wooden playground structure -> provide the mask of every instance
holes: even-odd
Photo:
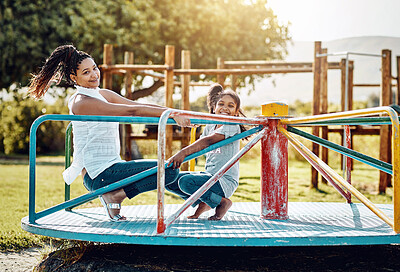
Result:
[[[237,86],[236,79],[239,75],[305,73],[313,73],[313,89],[312,114],[315,115],[328,113],[328,70],[335,69],[341,71],[341,111],[353,110],[353,87],[381,87],[380,98],[380,106],[388,106],[392,104],[400,105],[400,71],[400,56],[396,56],[397,75],[392,77],[392,63],[391,50],[383,49],[379,55],[346,52],[330,54],[347,56],[339,62],[328,62],[329,51],[321,46],[321,42],[317,41],[314,47],[314,62],[275,62],[259,60],[253,61],[228,61],[217,58],[217,69],[191,69],[190,50],[181,50],[181,68],[176,68],[175,59],[175,47],[168,44],[165,48],[165,63],[161,65],[152,65],[134,64],[134,53],[125,51],[124,64],[113,64],[113,46],[109,44],[104,45],[103,63],[100,67],[103,74],[103,86],[112,90],[112,74],[118,74],[124,76],[124,83],[127,97],[132,98],[132,74],[134,73],[152,76],[164,82],[165,90],[165,105],[172,108],[174,87],[180,86],[182,99],[181,110],[190,110],[189,91],[190,86],[202,85],[202,83],[191,81],[191,76],[198,75],[216,75],[218,83],[224,86],[226,77],[231,76],[231,87],[234,91]],[[381,58],[381,83],[353,83],[353,77],[355,62],[349,59],[350,54],[371,56]],[[354,135],[380,135],[380,160],[391,163],[391,156],[390,138],[391,132],[388,126],[373,127],[368,126],[354,125],[349,128],[350,139]],[[156,134],[142,136],[134,135],[131,130],[131,125],[125,125],[123,131],[122,152],[127,160],[131,159],[131,141],[135,139],[156,139]],[[184,129],[179,133],[173,132],[172,126],[167,126],[167,136],[166,155],[172,155],[171,144],[173,140],[180,140],[182,148],[189,144],[190,134],[189,129]],[[313,135],[328,139],[329,133],[340,133],[343,143],[346,135],[343,129],[315,126],[313,130]],[[328,149],[312,143],[312,151],[326,163],[328,162]],[[384,193],[387,186],[391,186],[391,176],[381,171],[379,183],[379,192]],[[318,188],[318,171],[312,168],[311,183],[313,187]],[[392,86],[396,86],[395,93],[395,102],[392,98]],[[180,81],[176,80],[174,76],[180,76]],[[188,165],[184,165],[182,169],[187,170]]]

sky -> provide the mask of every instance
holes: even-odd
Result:
[[[327,41],[349,37],[366,36],[383,36],[400,37],[400,0],[268,0],[268,4],[277,16],[280,21],[285,23],[291,22],[290,32],[294,41]]]

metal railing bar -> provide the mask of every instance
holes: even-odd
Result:
[[[353,150],[331,142],[322,138],[313,135],[297,129],[289,126],[287,128],[288,131],[303,137],[339,153],[347,156],[359,161],[367,164],[380,170],[392,175],[393,173],[391,164],[379,160],[358,152]]]
[[[76,198],[57,205],[47,209],[40,212],[35,213],[35,206],[30,207],[29,219],[32,223],[37,219],[63,209],[71,209],[75,207],[83,204],[94,199],[98,196],[111,191],[121,188],[147,176],[157,173],[157,167],[154,167],[138,174],[134,176],[124,179],[115,183],[96,190]],[[203,150],[193,154],[187,157],[187,160],[193,159],[206,153],[212,150],[222,146],[233,140],[231,139],[238,140],[247,137],[261,130],[262,126],[259,126],[214,144],[207,148]],[[30,173],[30,190],[35,191],[35,187],[34,184],[31,184],[31,178],[34,179],[33,183],[35,183],[35,172]],[[35,164],[36,156],[36,152],[32,152],[30,155],[30,160],[33,159],[32,166],[36,165]],[[31,130],[31,140],[34,141],[36,146],[36,134]],[[31,198],[34,202],[35,196],[33,192],[32,196],[30,193],[30,200],[29,204],[31,205]],[[55,119],[62,121],[66,121],[58,118],[58,115]],[[32,128],[37,129],[38,125],[32,126]],[[42,122],[50,119],[40,120]]]
[[[294,148],[311,164],[327,181],[331,183],[331,184],[345,199],[349,201],[349,194],[344,191],[333,179],[329,174],[328,172],[327,172],[310,157],[307,153],[302,150],[302,146],[296,145],[296,144],[292,142],[292,140],[288,138],[289,141]]]
[[[391,219],[384,213],[373,204],[373,203],[350,184],[347,182],[318,157],[312,152],[291,135],[289,134],[287,130],[282,127],[278,127],[278,130],[282,133],[289,139],[291,143],[296,145],[309,155],[309,157],[317,163],[322,168],[335,180],[343,187],[349,191],[352,194],[362,203],[367,207],[380,218],[390,226],[394,229],[394,220]]]
[[[223,174],[227,171],[245,154],[264,136],[265,129],[261,132],[260,132],[248,143],[234,156],[216,173],[204,184],[193,194],[182,204],[182,206],[165,220],[165,227],[169,226],[188,208],[196,201],[210,188],[221,178]]]
[[[179,110],[170,109],[163,112],[160,118],[159,124],[158,135],[158,157],[157,184],[157,233],[163,233],[166,227],[164,220],[164,205],[165,183],[165,171],[163,161],[165,161],[165,151],[166,139],[165,128],[169,117],[179,116],[194,117],[199,117],[208,120],[223,120],[234,123],[235,122],[250,122],[254,125],[258,124],[261,125],[266,125],[268,122],[268,120],[264,118],[249,118],[226,116],[211,114],[198,113],[194,112]]]
[[[331,120],[310,122],[291,124],[291,126],[309,126],[340,125],[390,125],[391,123],[390,118],[388,117],[366,117],[362,118],[347,118]]]

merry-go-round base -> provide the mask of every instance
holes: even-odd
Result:
[[[102,207],[81,209],[74,209],[70,211],[59,211],[41,218],[34,223],[29,223],[28,216],[21,219],[21,225],[24,230],[32,233],[50,237],[97,242],[148,245],[201,246],[256,247],[279,246],[308,246],[400,244],[400,237],[389,226],[362,204],[356,203],[351,204],[343,203],[309,202],[289,202],[288,211],[288,220],[262,219],[260,215],[261,204],[257,202],[235,202],[221,221],[211,221],[207,219],[214,211],[205,212],[199,219],[186,219],[188,215],[194,212],[194,208],[190,208],[168,227],[163,234],[158,234],[156,230],[156,218],[157,210],[155,205],[143,205],[123,206],[121,213],[128,218],[123,222],[109,222]],[[393,217],[393,205],[387,204],[378,204],[377,207],[390,217]],[[180,204],[167,204],[165,208],[165,218],[179,208]]]

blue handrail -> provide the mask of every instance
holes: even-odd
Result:
[[[42,123],[49,120],[54,121],[87,121],[110,122],[145,124],[158,124],[159,118],[157,117],[136,117],[114,116],[98,116],[76,115],[64,115],[51,114],[38,117],[32,124],[30,132],[29,157],[29,222],[34,224],[37,219],[45,216],[60,210],[65,209],[69,210],[72,208],[80,205],[96,198],[100,195],[121,188],[147,176],[157,173],[157,166],[112,184],[88,193],[71,200],[66,196],[65,202],[39,212],[35,211],[36,170],[36,133],[39,126]],[[261,130],[263,126],[259,126],[219,142],[203,150],[189,156],[184,160],[187,161],[202,155],[210,151],[226,144],[249,136]],[[235,122],[231,122],[211,120],[191,119],[191,123],[196,124],[236,124]],[[173,119],[169,119],[167,124],[177,124]]]

